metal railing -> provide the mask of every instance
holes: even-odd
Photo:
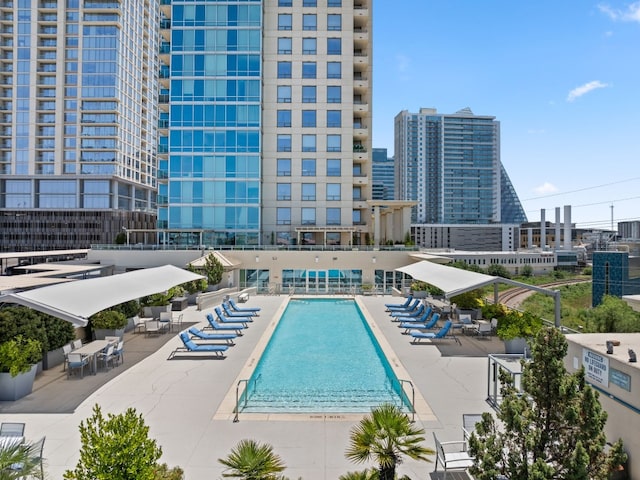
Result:
[[[409,400],[410,404],[410,408],[412,416],[411,423],[415,422],[415,412],[416,414],[415,405],[415,389],[413,384],[410,380],[402,379],[397,379],[399,386],[401,397],[406,396],[404,386],[404,384],[408,384],[411,389],[411,398],[407,400]]]
[[[244,404],[242,408],[245,408],[247,405],[248,397],[249,383],[252,379],[242,379],[237,382],[235,398],[236,396],[235,409],[235,415],[233,420],[233,424],[239,422],[240,402],[240,387],[243,383],[245,386],[244,393]],[[253,387],[255,393],[256,385],[262,374],[259,374],[253,381]]]

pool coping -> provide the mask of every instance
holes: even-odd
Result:
[[[359,298],[349,295],[315,296],[307,296],[296,294],[285,298],[274,314],[258,342],[226,394],[213,416],[213,420],[224,420],[233,421],[236,417],[235,409],[236,405],[236,389],[239,383],[250,378],[257,364],[268,344],[290,300],[295,299],[347,299],[355,301],[391,368],[398,379],[405,380],[413,384],[415,396],[414,400],[415,420],[436,422],[437,418],[417,387],[415,383],[391,346],[368,310]],[[311,413],[240,413],[238,419],[244,421],[347,421],[352,422],[361,419],[366,413],[315,412]],[[407,398],[411,398],[412,393],[402,382],[402,387]]]

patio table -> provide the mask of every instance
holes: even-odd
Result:
[[[79,353],[86,356],[90,357],[91,371],[94,376],[97,372],[97,354],[111,343],[107,340],[95,340],[73,351],[73,353]]]

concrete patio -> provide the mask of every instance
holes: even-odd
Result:
[[[254,349],[285,296],[253,296],[246,305],[262,307],[260,315],[228,351],[225,360],[181,356],[168,361],[169,354],[181,343],[175,334],[150,337],[129,333],[125,339],[125,365],[97,375],[68,379],[61,368],[46,372],[39,378],[31,395],[17,402],[0,402],[0,421],[26,421],[26,437],[35,440],[46,434],[44,453],[48,478],[61,479],[65,470],[75,467],[80,447],[78,424],[91,415],[93,406],[99,404],[104,412],[121,413],[131,406],[142,414],[150,428],[150,435],[163,449],[162,461],[183,468],[187,480],[202,480],[221,477],[223,469],[218,459],[226,456],[239,440],[247,438],[271,444],[287,465],[285,475],[290,478],[318,479],[335,479],[349,471],[362,470],[366,466],[352,464],[344,458],[350,430],[357,421],[349,416],[308,414],[288,415],[284,419],[254,420],[240,416],[240,422],[234,423],[229,419],[216,419],[216,413],[247,361],[251,361]],[[369,296],[360,298],[396,356],[392,358],[404,367],[433,413],[429,420],[417,420],[425,429],[426,445],[433,448],[433,431],[443,441],[461,439],[462,414],[491,411],[487,403],[487,353],[504,353],[502,343],[494,337],[484,338],[460,336],[462,346],[450,341],[413,345],[384,311],[384,302],[394,301],[391,297]],[[399,467],[398,473],[413,478],[441,479],[441,473],[433,473],[434,463],[408,461]],[[184,313],[184,323],[205,325],[204,313],[190,307]],[[447,475],[448,479],[469,478],[463,473]]]

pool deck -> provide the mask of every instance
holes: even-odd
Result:
[[[260,306],[260,315],[228,351],[225,359],[199,358],[182,354],[168,361],[169,354],[181,343],[175,334],[150,337],[139,334],[127,334],[125,341],[125,365],[97,375],[67,380],[60,368],[45,372],[39,379],[32,394],[16,402],[0,402],[0,421],[26,421],[26,438],[35,440],[46,434],[45,453],[47,479],[62,479],[64,471],[74,467],[79,455],[80,441],[78,428],[79,422],[90,416],[96,402],[106,412],[121,413],[131,406],[141,413],[150,429],[150,435],[163,449],[162,462],[183,468],[186,480],[202,480],[221,477],[224,468],[216,459],[226,457],[240,439],[251,439],[271,444],[287,466],[284,473],[288,478],[335,479],[349,471],[361,470],[368,465],[355,465],[345,459],[344,454],[349,442],[349,432],[358,419],[351,415],[315,414],[254,418],[240,414],[240,421],[235,424],[224,410],[225,400],[252,361],[266,331],[287,297],[276,296],[252,296],[246,306]],[[460,337],[462,346],[450,340],[413,345],[386,313],[383,305],[401,299],[388,296],[368,296],[359,298],[388,344],[387,356],[405,370],[426,403],[419,407],[416,422],[426,429],[426,446],[434,447],[432,431],[443,441],[461,439],[462,414],[492,411],[485,401],[487,394],[487,353],[504,353],[502,343],[495,338]],[[398,468],[398,473],[413,478],[440,479],[442,474],[433,474],[434,464],[407,460]],[[204,313],[191,307],[183,312],[185,323],[205,325]],[[450,480],[469,478],[463,474],[448,474]]]

